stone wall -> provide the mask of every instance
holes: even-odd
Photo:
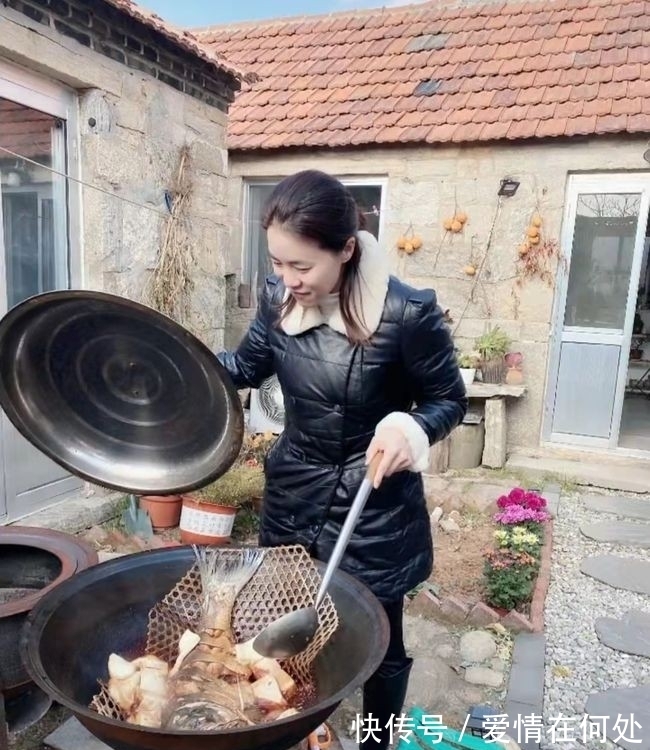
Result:
[[[77,132],[71,119],[71,165],[85,185],[70,183],[72,250],[81,254],[81,274],[72,284],[123,295],[140,302],[161,245],[168,213],[165,192],[171,190],[182,147],[190,146],[192,195],[189,203],[190,241],[194,257],[194,281],[189,318],[183,321],[211,347],[222,346],[225,314],[225,259],[228,238],[226,122],[227,96],[219,96],[219,107],[183,92],[162,78],[126,65],[88,47],[85,42],[60,33],[59,28],[9,8],[0,8],[0,57],[67,85],[78,93]],[[182,83],[193,74],[187,59],[177,74]],[[74,6],[56,2],[61,13]]]
[[[548,348],[555,290],[537,279],[526,282],[515,299],[515,286],[517,250],[533,212],[539,209],[546,238],[560,240],[567,180],[569,172],[643,169],[648,167],[642,157],[646,145],[645,140],[626,137],[462,147],[438,147],[326,151],[265,156],[231,153],[231,194],[233,233],[227,272],[236,274],[242,266],[241,203],[245,178],[282,176],[307,167],[319,168],[339,176],[382,177],[388,180],[382,240],[391,259],[394,274],[418,288],[435,287],[441,305],[450,311],[458,347],[471,350],[475,339],[489,324],[501,326],[514,339],[513,349],[523,353],[527,395],[509,405],[508,450],[533,448],[539,445],[547,371]],[[396,250],[396,240],[411,223],[424,242],[422,249],[408,257]],[[441,223],[453,214],[456,206],[470,217],[462,234],[446,236]],[[516,195],[502,200],[501,210],[497,213],[497,194],[501,179],[508,177],[521,182]],[[483,260],[493,225],[491,244],[478,284],[463,272],[464,265]],[[240,311],[227,321],[228,341],[238,340],[246,325]]]

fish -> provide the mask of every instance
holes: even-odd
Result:
[[[239,593],[251,579],[263,561],[264,551],[260,549],[245,549],[236,557],[222,555],[218,549],[194,547],[202,589],[202,606],[198,628],[198,643],[175,668],[169,683],[169,699],[163,715],[163,728],[175,730],[211,730],[253,726],[256,722],[249,714],[257,718],[255,694],[250,683],[252,668],[237,660],[235,639],[232,629],[232,614]]]
[[[292,716],[299,712],[289,704],[298,692],[296,683],[277,661],[261,656],[253,647],[254,638],[242,643],[236,643],[232,625],[233,612],[238,595],[256,573],[264,558],[264,549],[245,549],[236,556],[222,554],[220,549],[194,546],[196,564],[202,587],[199,618],[193,630],[187,629],[179,639],[176,660],[171,666],[154,655],[147,654],[130,662],[116,654],[110,654],[108,692],[127,722],[149,727],[196,732],[222,730],[251,726]]]

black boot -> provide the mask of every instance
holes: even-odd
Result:
[[[384,677],[376,673],[365,683],[363,693],[363,725],[361,729],[359,746],[360,750],[387,750],[392,739],[397,739],[391,736],[390,722],[394,721],[400,717],[406,696],[410,672],[414,660],[409,659],[407,665],[396,673],[388,677]]]

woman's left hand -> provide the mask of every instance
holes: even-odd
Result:
[[[383,456],[377,469],[373,487],[378,488],[383,478],[388,477],[397,472],[409,469],[413,461],[409,444],[402,431],[396,428],[387,426],[381,429],[373,438],[367,450],[366,457],[368,465],[378,452],[382,452]]]

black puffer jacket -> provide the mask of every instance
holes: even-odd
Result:
[[[409,412],[425,431],[431,444],[444,438],[461,422],[467,408],[465,389],[456,363],[452,341],[434,292],[414,290],[391,276],[381,321],[368,346],[357,346],[325,324],[295,336],[288,336],[278,324],[277,306],[285,293],[283,283],[272,276],[268,281],[255,319],[236,352],[219,355],[238,388],[258,386],[262,380],[276,373],[282,388],[287,425],[265,461],[266,485],[260,536],[261,545],[303,544],[316,559],[328,560],[352,501],[365,473],[365,453],[379,421],[393,411]],[[407,470],[388,478],[371,494],[343,558],[341,568],[364,582],[381,601],[396,600],[430,575],[433,562],[432,540],[421,475]]]

